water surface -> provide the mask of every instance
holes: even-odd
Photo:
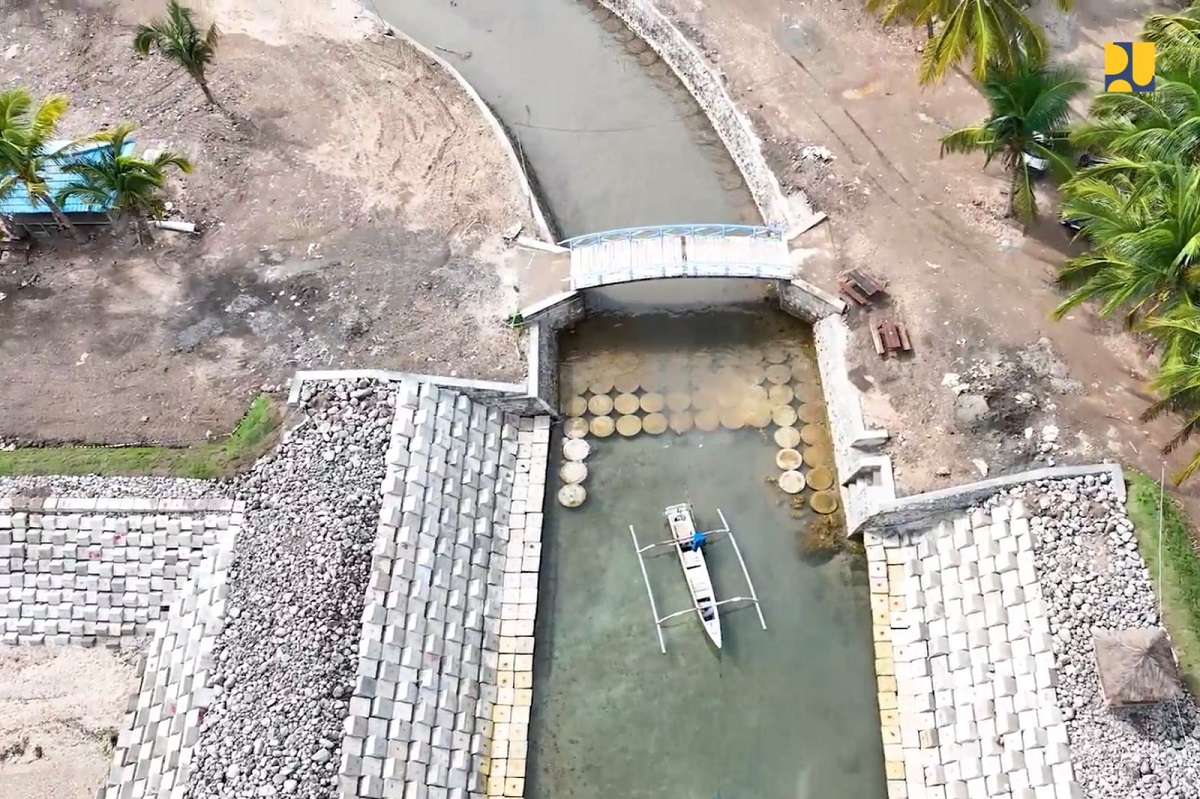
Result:
[[[520,151],[538,178],[541,195],[564,236],[639,225],[725,222],[760,223],[758,212],[736,168],[701,111],[663,62],[615,18],[602,8],[572,0],[527,0],[516,4],[485,0],[373,0],[376,11],[385,20],[441,54],[461,72],[520,141]]]
[[[702,433],[593,437],[585,505],[570,511],[548,500],[542,567],[532,734],[538,745],[529,765],[529,797],[544,798],[674,797],[779,799],[806,797],[874,799],[885,795],[864,561],[847,553],[819,566],[803,559],[797,549],[797,532],[819,521],[802,492],[796,501],[775,486],[777,448],[772,426]],[[722,382],[776,360],[782,348],[797,377],[788,384],[810,401],[817,373],[800,362],[811,357],[811,342],[804,327],[780,313],[734,312],[688,317],[591,318],[562,339],[565,393],[573,396],[607,369],[624,375],[649,362],[664,366],[659,382],[681,383],[672,366],[684,370],[690,384],[711,385],[720,398]],[[716,528],[719,507],[735,530],[769,628],[763,632],[752,608],[722,612],[724,648],[718,653],[708,643],[694,617],[681,617],[666,628],[667,655],[660,653],[647,594],[628,527],[632,524],[643,544],[664,539],[663,507],[681,501],[693,502],[700,526]],[[686,607],[689,600],[677,560],[670,550],[646,564],[661,615]],[[749,592],[736,557],[727,543],[715,543],[707,554],[719,598]]]

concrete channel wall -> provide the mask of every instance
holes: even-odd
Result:
[[[964,511],[974,505],[1009,488],[1033,482],[1105,474],[1110,475],[1111,484],[1122,503],[1126,498],[1123,470],[1119,464],[1111,463],[1049,467],[991,478],[960,486],[898,498],[875,506],[870,517],[864,521],[860,533],[869,532],[877,536],[896,535],[929,528],[947,514]]]
[[[824,217],[814,210],[806,196],[800,193],[789,198],[785,196],[763,153],[762,143],[748,117],[739,110],[725,89],[721,77],[708,63],[702,54],[672,22],[648,0],[599,0],[600,4],[617,16],[638,36],[646,42],[672,69],[703,110],[741,172],[766,224],[779,226],[791,231],[802,231]]]

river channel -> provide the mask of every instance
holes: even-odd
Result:
[[[584,507],[566,511],[555,499],[557,476],[547,494],[530,744],[523,791],[532,799],[594,799],[654,797],[797,799],[832,797],[875,799],[884,795],[882,747],[875,699],[870,619],[862,560],[847,553],[823,563],[808,562],[797,549],[804,531],[823,523],[809,494],[784,495],[778,486],[780,454],[776,427],[795,425],[815,452],[803,451],[811,489],[824,469],[822,492],[832,485],[828,450],[822,454],[824,411],[809,329],[762,303],[762,282],[643,281],[592,293],[588,303],[597,314],[560,339],[566,401],[598,397],[600,415],[647,392],[689,391],[688,409],[672,415],[671,430],[630,436],[628,423],[651,423],[624,409],[617,431],[594,433]],[[374,0],[380,17],[444,56],[475,88],[517,140],[545,207],[563,237],[624,227],[715,222],[762,224],[738,171],[695,102],[653,51],[599,5],[578,0]],[[724,512],[737,531],[770,628],[764,631],[753,608],[723,611],[724,647],[715,652],[690,616],[665,631],[668,654],[662,654],[629,526],[651,541],[661,535],[663,505],[691,501],[711,530]],[[678,563],[655,557],[645,576],[667,609],[688,606]],[[716,594],[727,597],[750,590],[736,556],[726,547],[711,554]],[[605,371],[611,364],[649,365],[638,378]],[[738,385],[756,402],[724,402]]]
[[[373,0],[379,16],[445,57],[475,88],[519,141],[519,151],[536,177],[543,202],[563,237],[624,227],[648,225],[725,222],[761,223],[756,207],[735,166],[698,106],[664,63],[622,23],[599,6],[573,0],[528,0],[518,3],[498,3],[493,0]]]

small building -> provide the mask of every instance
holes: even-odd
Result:
[[[1133,628],[1129,629],[1096,631],[1094,635],[1094,647],[1100,682],[1101,693],[1107,705],[1111,707],[1152,704],[1175,699],[1183,694],[1176,660],[1167,632],[1160,628]]]
[[[47,206],[30,198],[23,185],[18,184],[6,198],[0,199],[0,213],[12,233],[19,237],[48,237],[62,234],[59,225]],[[48,142],[47,151],[62,153],[57,159],[48,161],[42,173],[48,186],[49,194],[53,197],[76,180],[76,176],[63,170],[64,165],[81,162],[98,162],[111,152],[111,145],[103,142],[81,144],[72,147],[69,140]],[[80,199],[71,199],[61,209],[75,226],[84,227],[110,224],[113,218],[112,209],[114,199],[103,205],[90,204]],[[127,139],[122,155],[133,151],[134,142]]]

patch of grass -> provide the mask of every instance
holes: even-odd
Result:
[[[260,394],[255,398],[246,414],[230,436],[222,440],[178,448],[149,446],[119,447],[75,446],[53,447],[27,447],[0,453],[0,476],[39,475],[167,476],[203,479],[212,479],[230,476],[251,463],[272,445],[280,420],[269,394]]]
[[[1162,584],[1157,588],[1162,592],[1163,619],[1179,659],[1184,679],[1193,696],[1200,696],[1200,579],[1200,559],[1184,509],[1167,493],[1162,511]],[[1140,551],[1156,584],[1159,580],[1159,482],[1138,470],[1125,469],[1128,488],[1128,511],[1135,528]]]

